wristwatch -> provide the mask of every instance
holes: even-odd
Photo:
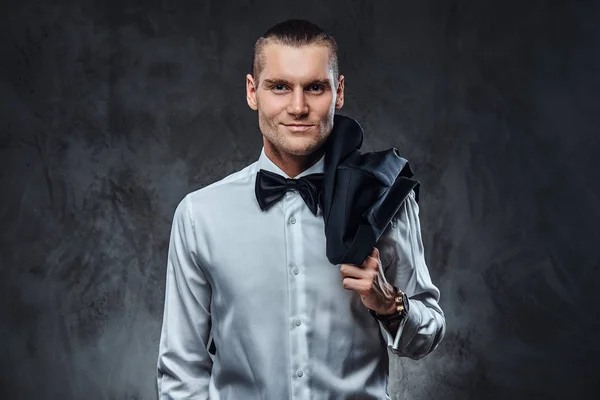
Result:
[[[370,309],[369,310],[370,314],[377,319],[385,323],[389,324],[393,324],[398,322],[402,320],[407,314],[409,310],[409,304],[407,295],[397,287],[393,285],[395,294],[394,297],[396,308],[395,312],[393,314],[385,315],[381,315]]]

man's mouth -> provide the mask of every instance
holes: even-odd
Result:
[[[290,130],[296,132],[301,132],[306,131],[313,127],[313,125],[303,124],[283,124]]]

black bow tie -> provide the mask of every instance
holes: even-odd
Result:
[[[258,203],[263,211],[267,209],[282,198],[289,189],[296,189],[315,216],[317,213],[317,205],[322,204],[323,182],[324,173],[320,173],[310,174],[297,179],[287,178],[272,172],[262,169],[258,171],[255,186],[255,192]]]

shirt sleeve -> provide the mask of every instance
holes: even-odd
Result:
[[[378,321],[383,338],[392,353],[401,357],[408,357],[415,360],[424,357],[435,349],[442,339],[445,333],[445,316],[438,303],[440,296],[439,289],[432,283],[425,259],[419,219],[419,208],[415,198],[414,191],[411,191],[380,240],[382,246],[377,246],[380,251],[383,260],[387,256],[389,263],[385,269],[385,275],[388,282],[392,283],[408,295],[409,311],[407,315],[401,322],[396,334],[392,334],[382,322]]]
[[[213,361],[208,348],[211,321],[210,316],[211,287],[198,262],[194,225],[190,215],[191,202],[188,195],[178,205],[175,212],[170,235],[167,263],[164,311],[159,346],[157,372],[158,400],[185,399],[208,399],[209,384]]]

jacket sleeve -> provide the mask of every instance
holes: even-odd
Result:
[[[394,336],[382,322],[378,321],[382,335],[388,347],[392,353],[400,357],[408,357],[415,360],[424,357],[435,349],[444,336],[446,327],[444,314],[438,303],[440,296],[438,288],[432,283],[425,259],[419,219],[419,208],[415,198],[414,191],[411,191],[394,217],[380,240],[378,247],[384,267],[384,259],[388,258],[388,263],[384,268],[386,279],[406,293],[409,299],[409,311],[407,315],[401,322],[397,331]]]
[[[210,315],[211,287],[199,263],[193,221],[190,217],[192,205],[188,195],[178,205],[175,212],[170,235],[167,263],[164,309],[157,366],[157,383],[159,400],[184,399],[209,399],[208,390],[213,361],[208,351],[208,345],[210,330]]]

